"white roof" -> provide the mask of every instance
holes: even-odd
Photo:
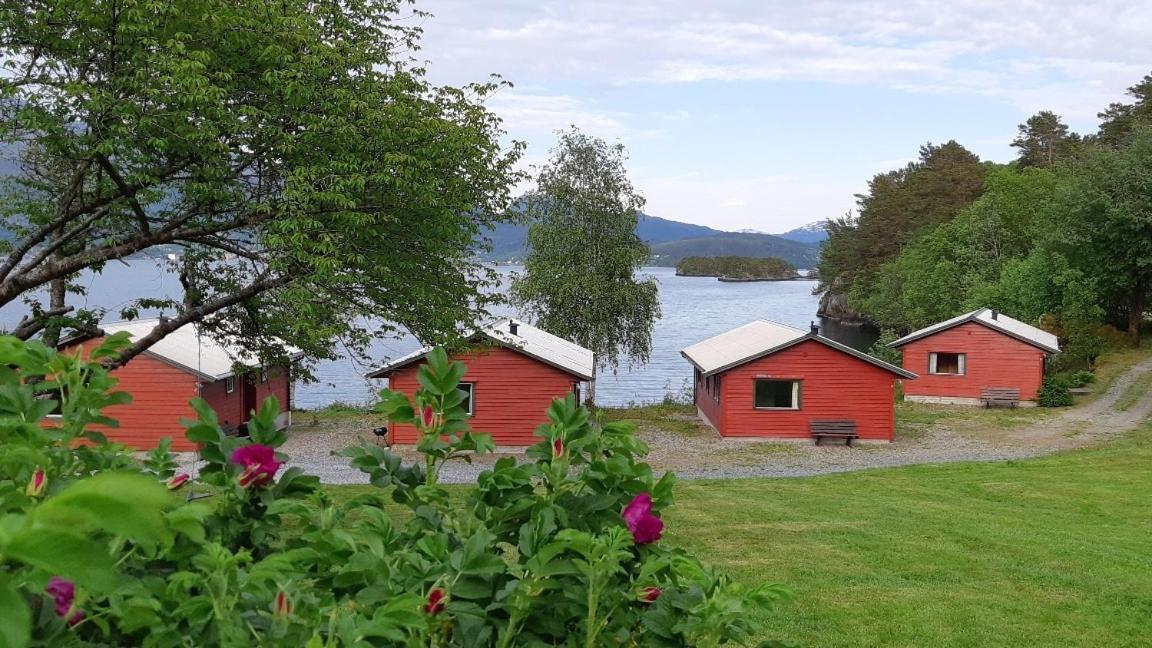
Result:
[[[593,371],[594,357],[593,352],[574,343],[512,318],[505,318],[482,328],[472,335],[482,335],[503,346],[509,348],[586,380],[591,380]],[[418,361],[430,352],[433,347],[427,346],[393,360],[366,375],[370,378],[380,378],[401,367]],[[518,332],[514,335],[509,331],[513,323]]]
[[[198,327],[194,324],[187,324],[167,334],[144,352],[209,380],[220,380],[232,375],[235,363],[251,367],[259,367],[261,363],[255,354],[236,346],[222,344],[207,335],[198,335]],[[127,331],[132,339],[137,339],[150,333],[161,321],[155,318],[105,324],[99,326],[106,335]],[[297,349],[289,347],[289,352],[296,356],[301,352]]]
[[[1052,353],[1059,353],[1058,337],[1053,334],[990,309],[984,308],[957,316],[911,333],[889,344],[892,347],[900,346],[921,338],[970,322],[978,323]]]
[[[792,346],[805,340],[812,340],[848,354],[906,378],[916,378],[915,374],[880,360],[870,355],[821,336],[815,332],[808,332],[778,323],[758,320],[682,349],[681,354],[705,375],[712,375]]]
[[[735,365],[768,351],[799,340],[807,335],[805,331],[768,321],[757,320],[682,349],[682,354],[705,373],[709,373]]]

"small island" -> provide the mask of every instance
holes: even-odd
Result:
[[[732,282],[773,281],[788,281],[802,278],[793,265],[779,258],[768,257],[764,258],[733,256],[718,256],[712,257],[693,256],[684,258],[677,263],[676,276],[705,277],[717,277],[719,281]]]

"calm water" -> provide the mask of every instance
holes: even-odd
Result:
[[[688,389],[691,373],[690,366],[680,355],[681,348],[755,319],[766,319],[805,329],[814,318],[819,298],[811,294],[815,281],[724,283],[711,278],[675,276],[673,268],[645,268],[644,272],[659,281],[663,317],[654,326],[652,356],[648,364],[601,375],[597,388],[597,401],[605,406],[658,401],[668,394]],[[110,308],[109,318],[116,319],[118,308],[126,304],[130,297],[179,297],[179,285],[174,276],[166,272],[159,261],[134,261],[127,264],[110,263],[101,275],[87,275],[82,281],[89,293],[73,302]],[[338,401],[356,403],[370,402],[383,384],[362,377],[370,368],[348,359],[322,362],[315,371],[319,383],[297,385],[296,403],[303,408],[320,407]],[[409,337],[377,343],[371,354],[380,361],[410,352],[419,346],[414,338]],[[837,328],[828,326],[825,333],[851,346],[862,347],[870,342],[868,333],[852,327]],[[0,310],[0,324],[11,325],[22,314],[17,306]],[[504,277],[520,268],[500,267]],[[515,314],[505,309],[500,315]]]

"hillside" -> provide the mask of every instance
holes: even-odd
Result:
[[[727,232],[700,225],[692,224],[641,214],[636,233],[651,245],[655,265],[674,266],[681,259],[688,256],[719,256],[778,257],[799,267],[807,268],[815,266],[818,245],[787,240],[769,234]],[[500,223],[489,232],[493,250],[482,255],[485,260],[506,261],[522,258],[526,249],[527,224]]]
[[[725,233],[711,236],[690,238],[651,245],[654,266],[675,266],[681,259],[691,256],[711,256],[774,257],[784,260],[799,268],[812,268],[816,264],[819,249],[817,246],[784,239],[772,235],[743,233]]]

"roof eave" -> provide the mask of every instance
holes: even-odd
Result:
[[[1000,333],[1052,354],[1056,354],[1060,352],[1059,348],[1054,348],[1008,330],[989,324],[975,314],[971,316],[942,328],[915,335],[910,335],[888,344],[888,348],[896,348],[943,332],[967,323],[976,323],[996,332]]]

